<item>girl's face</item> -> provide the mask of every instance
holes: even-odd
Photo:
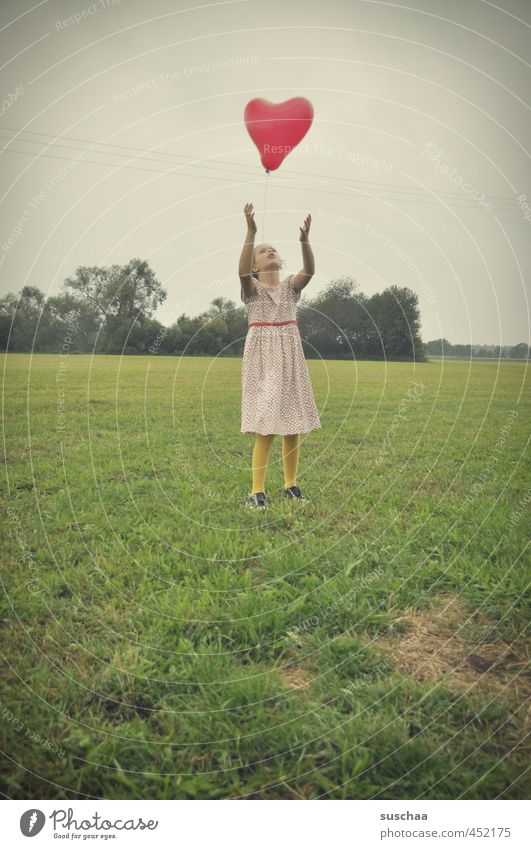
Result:
[[[254,253],[254,257],[253,272],[258,273],[262,271],[266,271],[279,270],[282,265],[282,261],[279,256],[277,251],[271,246],[267,244],[261,244],[256,246]]]

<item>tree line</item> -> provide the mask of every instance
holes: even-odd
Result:
[[[241,356],[247,330],[247,315],[242,304],[222,297],[213,298],[208,309],[193,317],[182,312],[168,328],[152,316],[168,295],[146,260],[135,258],[123,266],[81,266],[64,281],[60,294],[46,298],[39,288],[27,285],[17,294],[9,293],[0,299],[0,347],[3,351],[53,353],[60,352],[68,339],[68,353],[145,354],[204,356]],[[437,340],[426,347],[420,336],[421,318],[416,293],[407,288],[393,285],[369,297],[361,292],[355,279],[345,276],[331,282],[313,298],[303,293],[297,315],[306,358],[349,359],[426,360],[426,352],[446,350],[446,340]],[[235,274],[235,289],[239,289],[239,280]],[[435,342],[445,342],[439,349]]]
[[[519,359],[527,360],[530,358],[531,348],[527,343],[522,342],[512,346],[489,345],[451,344],[446,338],[440,338],[426,343],[426,351],[427,355],[442,357],[470,358]]]

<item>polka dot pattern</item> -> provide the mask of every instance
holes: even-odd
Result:
[[[244,347],[242,365],[242,384],[241,433],[289,435],[308,432],[321,426],[297,324],[279,326],[257,326],[249,327]],[[296,319],[296,304],[300,299],[300,294],[292,285],[294,275],[290,275],[273,288],[254,279],[257,286],[247,299],[242,288],[241,293],[249,323],[257,321],[279,322]]]

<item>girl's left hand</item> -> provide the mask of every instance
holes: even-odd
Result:
[[[309,238],[309,232],[311,224],[311,214],[309,214],[305,219],[303,227],[300,227],[300,242],[307,242]]]

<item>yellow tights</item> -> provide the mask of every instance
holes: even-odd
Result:
[[[271,434],[266,435],[256,434],[256,441],[253,449],[252,460],[252,495],[264,491],[266,474],[271,451],[275,435]],[[299,434],[282,435],[282,454],[284,473],[284,486],[287,488],[296,484],[297,473],[300,450]]]

